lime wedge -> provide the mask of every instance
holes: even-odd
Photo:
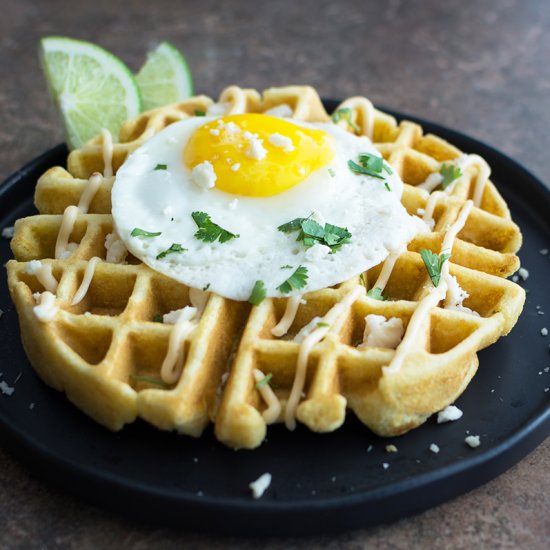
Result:
[[[123,62],[102,48],[89,42],[53,36],[42,39],[39,46],[41,61],[50,92],[62,116],[67,142],[71,149],[77,148],[106,128],[111,132],[116,140],[123,122],[138,115],[141,109],[141,103],[138,89],[132,74]]]
[[[190,69],[185,59],[175,47],[168,42],[164,41],[158,47],[147,54],[147,59],[137,74],[136,79],[141,95],[143,104],[143,110],[147,110],[164,105],[177,102],[190,97],[193,93],[193,84]]]

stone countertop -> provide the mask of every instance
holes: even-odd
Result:
[[[550,73],[550,4],[544,0],[420,1],[291,1],[171,2],[167,0],[118,3],[113,1],[3,0],[0,27],[0,64],[4,73],[0,90],[0,175],[2,179],[33,157],[62,141],[61,126],[49,100],[36,53],[39,38],[46,35],[65,35],[98,42],[137,70],[147,50],[161,40],[170,40],[187,55],[198,92],[215,95],[229,83],[261,89],[274,85],[305,83],[315,86],[324,97],[368,96],[373,102],[449,126],[488,143],[519,161],[542,180],[549,183]],[[220,537],[147,527],[121,519],[54,489],[34,477],[9,456],[0,451],[0,516],[4,520],[0,540],[1,547],[81,548],[212,547],[269,548],[374,546],[378,548],[468,548],[472,546],[508,548],[548,548],[550,537],[550,439],[502,476],[470,493],[424,513],[389,525],[327,537],[262,541]]]

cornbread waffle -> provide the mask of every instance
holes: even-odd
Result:
[[[168,348],[172,326],[152,321],[155,317],[192,304],[189,288],[156,272],[129,255],[125,264],[98,262],[88,292],[79,304],[70,305],[92,258],[106,259],[105,238],[113,232],[110,197],[114,177],[103,178],[86,214],[79,214],[70,237],[76,248],[67,259],[53,259],[65,208],[78,203],[92,173],[104,171],[104,133],[69,155],[67,170],[58,167],[48,170],[38,182],[34,201],[40,214],[17,221],[12,246],[15,259],[8,263],[9,288],[18,310],[24,347],[34,368],[49,385],[65,392],[71,401],[99,422],[116,431],[139,415],[159,428],[199,436],[210,421],[214,421],[216,437],[231,447],[256,448],[266,436],[266,400],[255,384],[261,374],[272,374],[269,386],[280,403],[280,420],[295,379],[301,344],[292,340],[314,318],[324,316],[359,286],[374,287],[383,268],[382,264],[338,286],[306,294],[285,337],[276,339],[271,332],[288,307],[286,299],[266,299],[257,307],[211,294],[196,329],[185,340],[183,372],[175,384],[154,385]],[[447,193],[430,193],[418,187],[446,161],[451,162],[463,155],[459,150],[410,122],[400,122],[377,110],[364,98],[349,98],[339,107],[350,109],[352,122],[368,136],[405,182],[402,202],[411,215],[433,207],[433,231],[417,235],[397,258],[385,285],[383,302],[357,291],[358,298],[332,322],[325,337],[314,345],[308,357],[302,398],[295,412],[298,420],[317,432],[333,431],[343,424],[348,407],[371,429],[384,437],[404,433],[458,398],[477,369],[477,352],[512,330],[525,300],[522,288],[505,279],[520,266],[515,254],[521,243],[521,235],[495,186],[488,180],[453,244],[449,272],[469,295],[463,304],[479,315],[458,309],[432,308],[422,323],[414,345],[396,373],[387,371],[396,353],[394,349],[362,345],[366,315],[374,314],[399,318],[406,329],[430,282],[419,251],[425,248],[439,253],[449,226],[455,223],[466,202],[478,192],[475,166],[464,170],[464,175]],[[222,93],[217,103],[227,114],[268,111],[286,106],[296,119],[311,121],[331,120],[314,90],[306,87],[271,88],[262,93],[231,87]],[[111,152],[115,174],[129,153],[167,125],[213,107],[213,100],[198,96],[182,103],[150,111],[125,124]],[[28,265],[33,259],[50,266],[57,282],[56,317],[45,323],[36,318],[34,293],[45,290]]]

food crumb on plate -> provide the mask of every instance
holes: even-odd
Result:
[[[461,409],[453,405],[450,405],[438,413],[437,420],[438,424],[457,420],[462,417],[463,413]]]
[[[437,444],[433,443],[431,443],[429,449],[432,452],[436,454],[439,453],[440,449],[440,448]]]
[[[264,473],[255,481],[250,483],[249,487],[252,491],[252,495],[254,499],[258,499],[262,497],[265,491],[267,490],[271,483],[272,477],[270,473]]]
[[[479,447],[480,445],[480,437],[477,435],[470,435],[465,438],[465,443],[469,445],[470,447],[475,448]]]
[[[384,446],[387,453],[394,453],[398,451],[397,447],[394,445],[392,444]]]

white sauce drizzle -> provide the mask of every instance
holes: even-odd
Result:
[[[272,335],[276,337],[281,337],[286,334],[294,321],[297,311],[302,299],[301,294],[296,296],[292,296],[287,300],[286,305],[285,311],[283,316],[275,327],[271,331]]]
[[[34,275],[36,278],[44,287],[48,291],[55,294],[58,286],[58,280],[53,276],[52,269],[52,264],[50,263],[45,264],[38,260],[31,260],[26,267],[26,272],[31,275]]]
[[[263,411],[262,415],[266,423],[267,424],[271,424],[277,421],[282,409],[280,402],[276,395],[267,382],[257,389],[268,407]],[[256,384],[264,380],[265,376],[263,372],[258,369],[254,369],[253,374]]]
[[[71,302],[71,306],[78,305],[76,304],[80,303],[87,293],[94,275],[96,266],[102,259],[93,256],[87,264],[83,279],[80,286],[74,295]]]
[[[365,293],[365,288],[362,286],[358,286],[353,289],[339,302],[334,305],[325,315],[321,321],[329,326],[320,326],[305,338],[300,346],[294,381],[285,409],[285,425],[290,430],[294,430],[296,426],[296,421],[295,416],[297,407],[301,397],[305,382],[308,361],[309,355],[314,345],[322,340],[328,332],[332,323],[341,315],[349,309],[357,299]]]
[[[82,214],[87,214],[92,201],[96,194],[103,180],[103,178],[101,174],[95,171],[90,177],[86,186],[83,191],[78,204],[78,208]]]
[[[402,253],[406,251],[406,246],[402,245],[401,247],[391,252],[390,253],[384,262],[382,269],[375,283],[373,288],[378,288],[383,291],[391,275],[393,269],[397,260]]]
[[[416,341],[420,330],[426,317],[434,307],[436,307],[441,300],[445,299],[448,289],[447,277],[449,276],[449,263],[447,260],[443,265],[439,285],[431,289],[418,303],[412,315],[408,325],[403,339],[397,348],[395,353],[389,365],[383,368],[384,374],[393,374],[399,371],[405,358]],[[468,199],[464,204],[457,219],[447,230],[441,248],[441,253],[451,253],[456,236],[463,227],[470,212],[473,206],[473,202]]]
[[[103,128],[101,132],[102,136],[102,153],[104,164],[104,177],[109,178],[113,176],[112,158],[113,156],[113,142],[112,135],[108,129]]]

